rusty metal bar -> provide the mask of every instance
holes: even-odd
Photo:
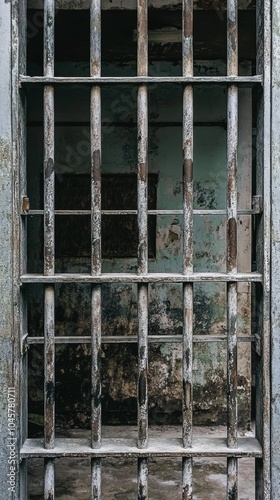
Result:
[[[91,215],[91,210],[55,210],[55,215],[64,216],[74,215],[76,216],[87,215]],[[227,211],[222,209],[221,210],[201,209],[197,209],[192,211],[194,216],[210,215],[227,215]],[[137,215],[137,210],[101,210],[101,215]],[[147,210],[148,215],[183,215],[183,210]],[[262,213],[262,209],[260,205],[255,208],[249,209],[239,209],[237,212],[238,215],[256,215]],[[45,214],[43,210],[28,210],[21,213],[22,216],[33,215],[41,215]]]
[[[148,206],[147,197],[148,175],[148,96],[147,87],[142,86],[138,90],[138,136],[139,140],[138,145],[138,172],[137,176],[138,184],[138,228],[139,232],[138,255],[138,274],[144,274],[148,272]]]
[[[227,118],[227,221],[227,273],[235,275],[237,272],[237,161],[238,139],[238,87],[235,85],[230,85],[228,89]],[[227,383],[228,387],[227,394],[228,410],[227,443],[229,448],[237,448],[237,425],[238,421],[237,414],[237,283],[227,283],[227,332],[228,336],[227,351]],[[227,0],[227,72],[228,76],[238,76],[238,7],[237,0]],[[238,491],[237,458],[229,458],[227,464],[227,496],[228,500],[233,500],[237,499]]]
[[[146,85],[138,86],[137,109],[138,153],[137,184],[138,201],[137,212],[138,234],[138,274],[141,275],[148,273],[148,187],[148,89]],[[148,447],[148,284],[138,284],[138,397],[138,447],[142,449]],[[140,77],[147,77],[148,73],[148,0],[137,0],[137,75]],[[148,460],[145,456],[138,459],[138,500],[146,500],[148,497]]]
[[[227,459],[227,499],[230,500],[237,500],[238,498],[238,486],[237,488],[238,482],[238,459],[233,457],[231,457]]]
[[[142,77],[146,78],[148,75],[148,0],[137,0],[137,62],[137,77]],[[135,80],[135,76],[131,79]]]
[[[91,344],[91,336],[82,336],[78,335],[76,336],[61,336],[54,339],[56,344],[80,344],[84,343]],[[102,344],[134,343],[138,344],[138,337],[134,336],[102,336],[101,339]],[[183,339],[181,335],[151,335],[147,337],[149,343],[181,343]],[[193,335],[193,343],[227,342],[227,337],[224,335]],[[28,337],[27,334],[21,350],[25,350],[25,345],[40,344],[44,344],[44,337]],[[237,339],[238,342],[247,343],[255,343],[259,340],[256,335],[239,335]]]
[[[55,202],[54,192],[55,186],[54,145],[54,88],[50,85],[46,85],[44,89],[44,274],[51,277],[55,272],[55,214],[54,216]],[[44,334],[45,338],[44,357],[44,369],[45,373],[44,384],[44,410],[45,414],[44,441],[44,445],[46,449],[52,449],[54,446],[55,432],[55,346],[54,339],[55,331],[54,304],[55,298],[53,285],[46,285],[45,290],[44,317]],[[46,0],[44,6],[44,74],[46,78],[54,76],[54,38],[55,4],[55,0]],[[54,498],[55,494],[55,464],[53,459],[45,460],[44,493],[45,500],[50,500]]]
[[[91,107],[90,111],[91,131],[91,219],[92,245],[92,258],[91,271],[93,276],[100,275],[102,259],[101,250],[101,91],[100,86],[94,85],[91,89]],[[92,417],[91,432],[91,446],[95,449],[101,447],[101,284],[94,284],[92,287],[92,356],[91,379],[91,413]],[[90,5],[90,74],[93,78],[101,76],[101,0],[91,0]],[[92,500],[101,500],[101,460],[92,459],[91,466],[91,496]]]
[[[148,363],[148,317],[147,313],[148,309],[148,290],[146,284],[138,285],[138,321],[139,325],[138,336],[138,445],[141,449],[147,447],[148,443],[148,389],[147,385]]]
[[[91,468],[92,472],[91,489],[91,499],[96,500],[100,499],[101,497],[101,459],[99,458],[92,458]]]
[[[139,275],[148,274],[148,231],[147,198],[148,166],[148,126],[147,122],[148,108],[147,87],[140,87],[138,91],[138,135],[139,139],[138,148],[138,227],[139,234],[138,253],[138,271]],[[148,440],[148,395],[147,382],[148,360],[148,345],[147,341],[148,329],[148,284],[138,284],[138,318],[139,326],[138,335],[139,339],[138,346],[138,419],[139,431],[138,442],[140,447],[146,447]]]
[[[192,459],[184,457],[182,462],[183,466],[182,471],[182,498],[183,500],[187,500],[192,499],[192,468],[193,470],[192,463]]]
[[[55,353],[54,332],[55,328],[54,323],[54,286],[46,286],[45,291],[45,299],[44,336],[45,340],[44,349],[44,365],[45,369],[44,386],[44,447],[47,449],[53,449],[55,444],[55,361]],[[54,476],[55,472],[54,465],[54,461],[48,460],[45,464],[44,498],[49,500],[54,498]]]
[[[44,5],[44,78],[54,78],[54,33],[55,11],[55,0],[45,0]]]
[[[190,76],[168,77],[151,77],[147,76],[127,77],[62,77],[31,77],[23,75],[20,75],[20,83],[23,85],[43,85],[47,84],[60,85],[67,85],[71,84],[88,85],[97,84],[99,85],[106,84],[118,85],[122,84],[137,85],[142,84],[146,85],[158,83],[163,83],[190,84],[194,85],[199,84],[211,84],[211,86],[220,85],[226,86],[232,84],[247,86],[250,87],[264,83],[262,75],[250,76]]]
[[[146,458],[138,458],[138,500],[147,500],[148,498],[148,459]]]
[[[54,153],[54,89],[50,86],[46,86],[44,89],[44,275],[53,275],[55,270],[54,240],[55,236],[55,216],[54,212],[55,206],[55,198],[54,194],[55,180]]]
[[[92,290],[92,336],[91,340],[92,350],[92,392],[91,396],[92,426],[92,447],[97,448],[101,446],[101,285],[93,285]]]
[[[120,273],[110,274],[104,273],[100,275],[78,274],[63,273],[52,276],[48,276],[37,274],[28,274],[21,276],[21,283],[31,284],[34,283],[181,283],[204,282],[219,282],[234,283],[243,282],[250,283],[257,282],[262,283],[263,279],[262,274],[257,272],[232,274],[211,272],[195,272],[188,275],[180,273],[150,273],[145,275],[141,275],[132,273]]]
[[[52,458],[45,458],[44,461],[45,472],[44,481],[44,500],[51,500],[55,498],[54,495],[55,473],[54,475],[55,470],[54,465],[54,459]]]
[[[193,273],[193,88],[190,84],[184,88],[183,95],[183,220],[183,274],[188,275]],[[182,431],[183,447],[192,447],[193,420],[193,388],[192,371],[193,349],[193,283],[183,283],[183,348],[183,426]],[[183,0],[182,7],[182,56],[183,76],[193,78],[193,0]],[[182,477],[182,500],[192,500],[192,458],[183,458],[182,467],[183,472]]]
[[[44,331],[45,349],[44,353],[45,375],[45,426],[44,443],[46,448],[54,448],[54,443],[55,432],[54,429],[54,420],[55,416],[54,407],[54,392],[55,388],[54,371],[55,356],[54,343],[54,287],[48,285],[45,289],[45,304]]]

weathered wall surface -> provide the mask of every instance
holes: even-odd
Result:
[[[18,383],[14,379],[14,343],[15,342],[13,316],[13,244],[13,181],[12,146],[11,107],[12,90],[11,85],[11,64],[12,60],[11,39],[11,12],[10,3],[1,2],[0,7],[0,55],[1,63],[0,86],[0,180],[1,206],[0,229],[0,297],[1,310],[0,315],[0,430],[0,459],[1,463],[0,476],[0,489],[2,496],[8,499],[15,498],[11,488],[17,493],[17,484],[14,477],[8,475],[12,473],[8,461],[11,455],[11,444],[15,445],[17,451],[18,435],[17,419],[8,421],[9,417],[13,417],[11,410],[18,411],[18,397],[10,402],[15,403],[13,409],[8,402],[8,388],[16,387]],[[14,422],[15,441],[12,443],[9,432]],[[9,485],[9,478],[12,482]]]
[[[224,209],[226,205],[226,93],[221,88],[199,89],[195,89],[194,167],[194,209]],[[157,197],[157,209],[182,209],[182,110],[182,89],[177,86],[167,85],[161,87],[153,86],[150,92],[149,172],[158,174]],[[127,86],[122,88],[104,88],[102,95],[103,144],[102,173],[135,173],[137,161],[136,90]],[[63,174],[90,174],[89,113],[89,91],[63,89],[56,91],[56,171],[59,182],[63,183]],[[104,345],[102,361],[103,387],[103,416],[105,423],[136,422],[137,344]],[[84,344],[56,348],[57,414],[60,425],[89,426],[90,357],[90,347]],[[194,343],[194,411],[195,423],[224,423],[226,419],[226,342]],[[150,418],[153,423],[178,422],[181,415],[181,346],[179,342],[175,344],[150,344],[149,391]],[[194,225],[194,265],[196,271],[225,271],[225,216],[217,215],[206,216],[196,215]],[[103,335],[137,335],[137,309],[136,290],[135,286],[103,285]],[[56,288],[56,335],[90,335],[90,287],[66,285]],[[181,335],[183,326],[181,285],[155,285],[150,287],[149,304],[149,335]],[[224,284],[196,284],[194,304],[195,320],[194,330],[195,335],[226,335],[226,303]],[[182,216],[157,216],[156,233],[156,256],[148,261],[150,272],[182,272]],[[29,97],[28,116],[31,124],[28,134],[28,193],[32,208],[42,208],[40,191],[42,178],[42,93],[34,91]],[[250,91],[240,90],[240,108],[243,118],[240,123],[239,182],[240,189],[239,208],[251,208],[251,102]],[[250,382],[251,376],[250,345],[243,343],[239,348],[239,399],[240,421],[244,427],[250,420]],[[42,350],[30,347],[30,411],[34,414],[42,414],[43,387]],[[41,216],[29,218],[29,271],[42,272],[42,234]],[[30,287],[29,335],[43,335],[43,293],[40,287]],[[244,215],[239,222],[239,271],[251,271],[250,223]],[[250,334],[250,287],[239,287],[239,333]],[[91,259],[77,255],[75,259],[63,255],[56,261],[56,272],[89,272]],[[136,258],[104,259],[103,272],[134,272],[137,268]],[[223,64],[198,62],[195,69],[198,74],[224,73]],[[181,68],[160,63],[155,70],[159,74],[179,74]],[[130,74],[131,66],[120,67],[104,66],[104,74]],[[82,74],[85,65],[77,63],[70,71]],[[67,73],[69,65],[59,67],[60,74]]]

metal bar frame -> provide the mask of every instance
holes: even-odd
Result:
[[[152,335],[148,337],[148,343],[182,343],[184,337],[180,335]],[[125,343],[129,344],[134,343],[138,344],[138,337],[134,336],[102,336],[100,341],[104,344]],[[70,343],[72,344],[91,343],[91,337],[78,335],[76,336],[63,336],[55,337],[54,341],[57,344],[66,344]],[[226,342],[228,338],[224,335],[193,335],[193,342],[196,343]],[[26,349],[28,345],[39,344],[44,344],[44,337],[30,337],[26,336],[23,340],[23,345],[22,349]],[[258,337],[255,335],[239,335],[237,338],[238,342],[254,343],[258,342]]]
[[[146,275],[148,271],[148,158],[148,89],[145,84],[138,87],[137,102],[138,155],[137,178],[138,206],[137,214],[138,230],[138,272],[139,276]],[[148,283],[138,283],[138,386],[137,390],[138,396],[138,448],[145,449],[148,445]],[[148,77],[148,0],[137,0],[137,75],[140,77]],[[138,493],[138,500],[146,500],[148,497],[148,457],[138,458],[138,474],[137,483]]]
[[[189,275],[193,273],[193,86],[187,85],[183,91],[183,271],[184,275]],[[184,448],[191,447],[192,443],[193,421],[192,417],[193,407],[193,386],[192,371],[193,349],[193,282],[183,284],[183,316],[184,320],[182,353],[183,367],[183,416],[182,439]],[[193,77],[193,0],[183,0],[182,19],[182,53],[183,77]],[[182,467],[182,500],[192,500],[192,458],[183,458]]]
[[[44,85],[48,84],[57,85],[71,85],[75,84],[82,85],[90,85],[94,84],[103,85],[117,85],[122,84],[137,85],[141,84],[146,85],[158,83],[169,83],[187,85],[187,84],[194,85],[222,85],[227,86],[231,84],[243,85],[249,87],[265,83],[262,75],[248,76],[231,76],[203,77],[193,76],[171,77],[151,77],[147,76],[129,77],[97,77],[93,78],[83,77],[40,77],[36,76],[32,77],[20,75],[20,85]]]
[[[54,142],[54,87],[48,84],[44,88],[44,274],[49,277],[55,274],[55,217],[54,213],[55,205],[55,195],[54,191],[55,181]],[[44,334],[45,338],[44,349],[44,418],[45,422],[44,431],[44,448],[49,449],[54,448],[55,434],[55,345],[54,341],[55,329],[55,319],[54,315],[55,307],[55,296],[54,285],[45,285],[44,319]],[[44,4],[44,76],[49,77],[54,77],[54,38],[55,4],[55,0],[46,0]],[[44,464],[44,500],[52,500],[55,496],[55,462],[53,458],[46,458]]]
[[[21,284],[44,283],[183,283],[206,282],[233,282],[262,283],[263,279],[263,275],[259,272],[243,273],[237,273],[233,275],[221,272],[193,272],[192,274],[174,273],[150,273],[142,275],[131,273],[127,274],[123,273],[113,273],[115,274],[103,273],[101,275],[77,274],[65,273],[52,276],[48,276],[37,274],[27,274],[21,276]]]
[[[237,274],[237,160],[238,138],[238,87],[235,85],[230,85],[228,89],[227,117],[227,168],[228,172],[227,177],[227,272],[230,274]],[[227,333],[228,337],[227,352],[227,369],[228,387],[227,391],[228,413],[227,440],[228,448],[237,448],[237,427],[238,423],[237,408],[237,283],[227,283]],[[228,76],[238,76],[238,9],[237,0],[227,0],[227,72]],[[227,500],[237,500],[238,496],[238,463],[237,459],[229,456],[227,460]]]
[[[91,0],[91,78],[60,78],[54,76],[54,0],[45,0],[44,77],[26,77],[24,64],[14,65],[13,87],[14,97],[18,95],[16,83],[18,79],[21,86],[44,85],[45,123],[45,157],[44,161],[45,183],[45,210],[37,212],[44,216],[45,242],[44,275],[28,275],[26,271],[25,232],[24,216],[15,231],[15,239],[21,234],[21,270],[14,263],[16,280],[20,272],[20,284],[45,283],[45,338],[31,338],[25,333],[27,326],[23,318],[25,305],[23,285],[19,304],[21,312],[17,317],[16,324],[21,333],[22,356],[25,352],[24,345],[36,343],[45,343],[45,441],[27,439],[25,424],[21,426],[21,498],[26,499],[26,459],[33,456],[45,458],[45,479],[44,498],[54,498],[55,473],[54,459],[60,456],[90,456],[92,461],[92,479],[91,498],[101,499],[101,457],[127,455],[138,457],[138,498],[148,499],[148,458],[158,456],[183,456],[183,473],[182,496],[184,500],[192,498],[192,458],[198,456],[225,456],[228,460],[227,499],[237,499],[237,459],[243,456],[255,456],[257,463],[257,483],[256,498],[266,500],[277,497],[270,493],[270,435],[269,428],[270,374],[269,355],[270,269],[269,265],[270,245],[270,125],[270,0],[258,1],[258,18],[262,31],[264,42],[259,52],[258,76],[238,77],[237,42],[237,0],[228,0],[228,73],[226,77],[192,77],[192,0],[183,0],[183,76],[171,78],[148,77],[147,20],[148,0],[138,0],[138,77],[120,78],[102,78],[100,70],[101,57],[100,46],[101,23],[100,18],[100,0]],[[92,217],[92,275],[59,275],[55,273],[54,250],[54,114],[54,86],[70,84],[91,85],[92,209],[88,212]],[[107,211],[101,211],[101,85],[121,83],[138,85],[138,208],[139,246],[137,275],[102,275],[101,262],[101,214]],[[182,274],[161,275],[149,273],[147,246],[147,218],[149,213],[158,214],[164,211],[147,211],[148,138],[148,84],[168,82],[184,85],[183,157],[184,161],[184,208],[177,213],[184,216],[184,258]],[[197,85],[224,85],[228,90],[228,197],[226,214],[228,223],[227,273],[193,273],[192,224],[194,215],[207,215],[211,211],[194,211],[192,207],[193,87]],[[138,283],[139,352],[138,395],[138,445],[122,451],[114,451],[105,440],[101,443],[101,409],[100,356],[101,342],[137,342],[135,338],[107,339],[101,336],[101,284],[105,283],[123,282]],[[92,283],[92,336],[80,340],[92,343],[92,428],[90,446],[73,440],[68,448],[64,440],[54,440],[54,362],[55,344],[61,341],[54,334],[54,284],[63,283]],[[201,341],[192,333],[193,285],[195,281],[225,282],[227,287],[228,307],[228,434],[227,445],[216,441],[216,450],[211,449],[210,441],[200,445],[192,440],[192,342]],[[148,342],[166,341],[163,337],[149,338],[147,329],[148,285],[153,282],[174,282],[183,284],[184,322],[184,335],[178,340],[173,335],[169,342],[182,342],[183,354],[183,431],[182,446],[166,448],[166,442],[161,445],[148,438],[147,374],[148,364]],[[238,87],[263,86],[260,116],[260,122],[266,125],[259,132],[262,150],[258,166],[260,181],[258,186],[259,194],[265,198],[259,233],[258,273],[238,273],[236,257],[236,197],[237,113]],[[237,439],[237,341],[259,342],[255,334],[250,338],[236,334],[237,282],[258,283],[262,286],[262,321],[260,366],[262,375],[260,393],[265,406],[257,424],[257,437],[261,445],[261,449],[256,440]],[[21,163],[21,177],[15,188],[15,211],[20,214],[19,203],[25,194],[25,176],[23,158],[24,140],[22,136],[23,148],[15,153],[14,165]],[[26,10],[26,2],[13,2],[14,20]],[[24,125],[24,99],[18,104],[20,123]],[[23,421],[27,403],[23,395],[21,405]],[[18,44],[20,36],[14,26],[14,46]],[[76,342],[76,338],[66,337],[60,342]],[[26,356],[19,365],[26,372]],[[208,341],[226,341],[220,335]],[[18,118],[17,112],[13,118],[14,124]],[[24,46],[20,60],[24,59]],[[17,128],[14,137],[20,136]],[[24,393],[24,382],[20,390]]]
[[[91,210],[81,210],[77,211],[73,210],[55,210],[55,215],[65,216],[74,215],[78,216],[83,215],[91,215]],[[199,209],[197,210],[193,210],[193,215],[227,215],[227,210],[221,210]],[[137,210],[101,210],[101,215],[137,215]],[[183,210],[147,210],[147,215],[183,215]],[[256,215],[261,213],[260,208],[256,209],[246,209],[237,211],[238,215]],[[28,212],[25,211],[20,214],[24,216],[31,215],[44,215],[44,210],[28,210]]]
[[[271,393],[271,375],[273,376],[271,369],[271,337],[274,333],[270,326],[271,316],[271,279],[271,270],[273,277],[274,270],[271,265],[271,235],[273,239],[273,231],[271,234],[271,211],[272,207],[271,194],[271,172],[277,168],[277,162],[271,163],[274,158],[271,154],[271,135],[274,128],[271,118],[271,94],[272,90],[271,79],[271,26],[272,4],[269,0],[257,0],[256,4],[257,22],[257,70],[262,72],[264,80],[263,90],[260,94],[258,99],[257,132],[257,145],[256,184],[257,194],[261,194],[264,198],[263,215],[257,219],[256,230],[257,267],[263,274],[263,283],[256,299],[259,319],[260,340],[260,348],[255,352],[256,364],[256,401],[263,401],[256,405],[256,435],[262,446],[263,452],[263,459],[256,459],[256,500],[278,498],[271,491],[271,447],[273,442],[277,448],[277,443],[273,440],[270,429],[271,411],[271,405],[277,393]]]
[[[91,267],[93,276],[101,275],[101,263],[102,259],[101,248],[101,88],[95,84],[91,89],[91,202],[92,206],[91,221],[92,247],[92,262]],[[101,284],[92,284],[92,335],[91,402],[92,423],[91,434],[91,444],[93,449],[100,448],[101,444]],[[91,0],[90,5],[90,74],[92,78],[100,77],[101,73],[101,0]],[[101,500],[101,459],[94,457],[91,461],[91,500]]]

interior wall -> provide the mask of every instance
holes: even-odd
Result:
[[[226,90],[219,87],[200,87],[194,93],[194,209],[226,209]],[[155,86],[149,90],[149,172],[158,174],[157,197],[157,209],[182,209],[182,87],[174,85]],[[133,87],[112,87],[102,90],[102,173],[135,173],[137,162],[136,91]],[[89,90],[62,88],[55,91],[55,114],[56,118],[55,159],[57,180],[62,183],[64,174],[90,174],[89,101]],[[56,408],[59,426],[88,426],[90,419],[89,405],[90,377],[90,345],[82,344],[56,348]],[[103,397],[103,419],[105,423],[136,423],[137,344],[103,345],[102,357]],[[195,342],[194,347],[194,424],[218,424],[226,422],[226,341],[220,342]],[[181,396],[182,347],[179,341],[175,346],[167,343],[149,344],[149,403],[151,423],[178,423],[181,417]],[[221,215],[196,215],[194,219],[194,271],[224,272],[226,264],[226,217]],[[137,290],[135,286],[117,285],[103,285],[103,335],[137,335]],[[56,335],[90,335],[90,288],[86,286],[63,285],[56,287]],[[182,284],[151,285],[149,292],[149,335],[181,335],[183,326],[182,317]],[[41,189],[43,157],[42,92],[33,90],[28,96],[28,194],[32,209],[43,209]],[[224,284],[205,284],[195,284],[194,307],[195,319],[194,334],[207,336],[226,334],[226,300]],[[181,216],[156,216],[156,256],[149,260],[149,272],[182,272],[182,247],[183,229]],[[251,93],[247,90],[240,90],[240,108],[243,117],[239,126],[239,164],[238,168],[239,208],[251,208],[252,123],[251,118]],[[251,377],[250,344],[243,343],[239,345],[238,374],[239,418],[242,428],[247,426],[251,416]],[[31,347],[29,355],[30,363],[30,421],[40,420],[43,404],[42,349]],[[29,272],[42,272],[42,216],[35,216],[28,219],[29,231]],[[32,285],[29,290],[29,335],[43,335],[43,289]],[[251,271],[251,228],[248,216],[239,219],[239,271]],[[250,335],[250,287],[239,286],[238,332]],[[90,258],[78,255],[74,257],[60,256],[56,261],[56,272],[90,272]],[[103,260],[103,272],[135,272],[138,268],[136,258],[115,258]],[[195,61],[195,74],[224,74],[226,65],[221,61]],[[157,75],[179,75],[180,65],[161,62],[156,64]],[[129,74],[132,65],[105,64],[103,70],[105,74]],[[81,72],[86,63],[59,63],[59,74],[67,73],[71,64],[73,71]],[[244,63],[240,70],[245,74],[249,69],[248,63]]]

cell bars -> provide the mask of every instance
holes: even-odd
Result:
[[[54,42],[55,0],[44,0],[44,77],[20,76],[21,86],[44,85],[44,211],[32,211],[28,214],[44,213],[44,275],[22,274],[21,283],[41,283],[45,284],[44,321],[44,338],[27,338],[27,344],[44,343],[44,406],[44,440],[27,439],[21,450],[21,458],[44,457],[45,464],[44,498],[49,500],[55,498],[55,457],[91,457],[91,499],[101,499],[101,460],[105,457],[130,456],[138,460],[138,500],[148,499],[148,459],[156,457],[182,457],[182,499],[192,500],[192,469],[194,457],[227,457],[227,486],[226,499],[238,499],[238,458],[251,456],[257,459],[264,478],[255,498],[269,498],[267,486],[267,463],[261,461],[265,444],[253,438],[237,438],[237,282],[263,282],[266,278],[261,272],[237,273],[237,180],[238,114],[238,89],[240,85],[249,86],[263,84],[263,75],[244,77],[238,75],[238,15],[237,0],[227,0],[227,77],[193,77],[193,0],[182,0],[183,23],[182,36],[183,73],[181,77],[148,77],[148,0],[137,0],[138,31],[137,77],[101,77],[101,0],[90,0],[90,78],[54,77]],[[137,85],[138,133],[138,159],[137,178],[138,200],[137,214],[138,228],[138,272],[134,274],[102,274],[101,235],[101,167],[101,87],[103,83]],[[55,85],[83,84],[91,86],[90,120],[91,124],[91,217],[92,250],[91,274],[55,274],[55,245],[54,230],[55,212],[54,197],[55,175],[54,140],[54,97]],[[193,86],[197,84],[221,84],[227,88],[227,210],[205,210],[199,214],[225,213],[227,218],[227,273],[193,273],[193,132]],[[138,342],[138,440],[102,439],[101,397],[101,333],[101,283],[138,283],[138,338],[109,337],[104,342]],[[193,283],[204,282],[225,282],[227,287],[227,383],[228,413],[227,440],[209,438],[192,439],[193,376],[192,372],[193,342],[198,340],[193,337]],[[150,283],[183,283],[183,333],[182,346],[183,358],[182,381],[182,439],[165,440],[163,432],[157,439],[148,436],[148,341],[154,341],[148,337],[148,288]],[[148,210],[147,194],[148,174],[148,84],[172,82],[183,84],[183,208],[178,211]],[[91,342],[92,350],[91,377],[91,441],[80,439],[63,440],[55,438],[55,343],[72,343]],[[158,274],[148,272],[148,215],[150,214],[183,214],[183,273]],[[69,337],[55,338],[55,302],[54,287],[56,283],[91,283],[92,308],[91,337],[73,338]],[[157,336],[156,341],[178,342],[178,337]],[[269,2],[265,2],[260,18],[266,18]],[[223,337],[216,336],[210,341],[224,341]],[[245,340],[253,343],[256,337],[252,335]],[[246,214],[253,214],[254,210],[247,210]]]

